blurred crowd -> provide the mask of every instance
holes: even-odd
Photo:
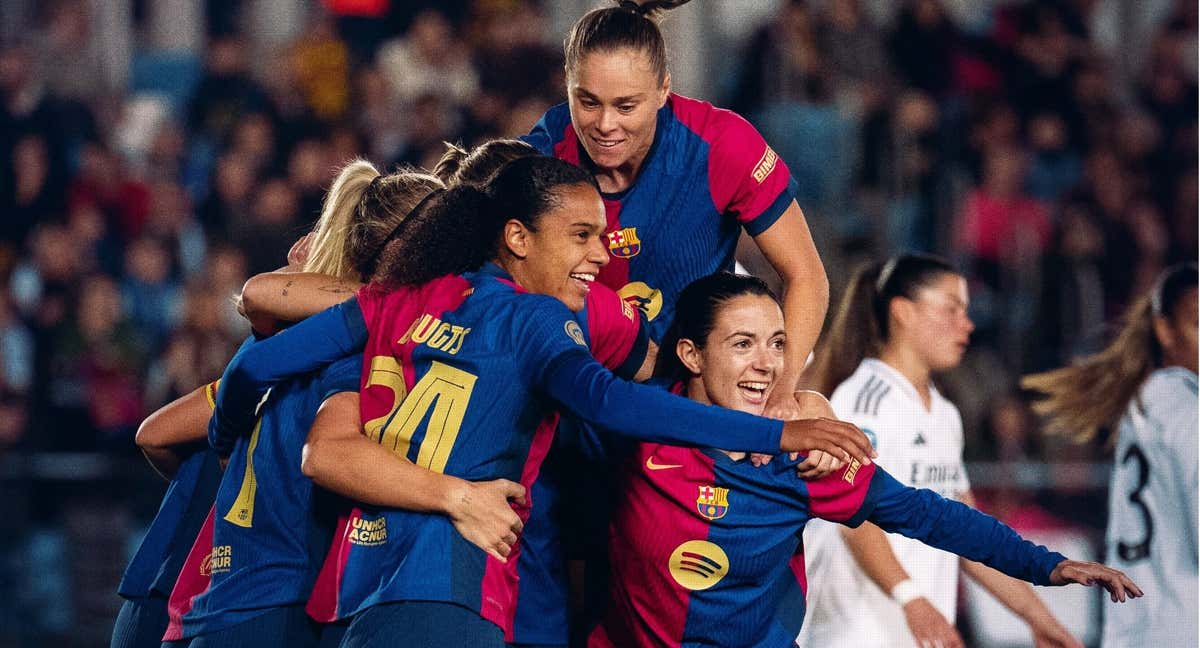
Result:
[[[242,2],[207,0],[203,46],[193,51],[137,48],[124,88],[85,56],[98,22],[85,0],[57,0],[35,6],[31,24],[0,51],[0,448],[132,452],[131,435],[147,412],[217,376],[246,329],[231,300],[248,275],[282,266],[287,248],[315,221],[326,184],[340,163],[361,155],[383,165],[431,165],[445,141],[472,142],[525,132],[563,93],[561,54],[541,1],[306,2],[298,35],[281,44],[252,29]],[[1106,324],[1169,263],[1197,257],[1197,15],[1194,1],[1133,3],[1140,32],[1126,20],[1130,2],[1091,0],[963,4],[934,1],[790,0],[740,42],[727,80],[714,80],[712,100],[750,117],[789,164],[836,291],[858,261],[900,251],[935,250],[959,262],[972,278],[972,315],[978,325],[971,357],[946,383],[962,407],[976,457],[1038,453],[1033,440],[1016,442],[1004,435],[1032,435],[1013,387],[1017,374],[1060,364],[1103,339]],[[133,2],[135,35],[145,4]],[[682,11],[707,11],[700,1]]]

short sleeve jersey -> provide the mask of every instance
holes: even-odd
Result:
[[[1198,479],[1197,376],[1183,367],[1156,370],[1141,387],[1119,424],[1109,498],[1109,521],[1106,536],[1106,563],[1125,572],[1155,600],[1152,605],[1106,606],[1102,645],[1192,646],[1198,644],[1198,591],[1197,506]]]
[[[587,346],[587,339],[574,315],[552,297],[526,294],[493,265],[478,272],[438,279],[420,287],[386,293],[369,286],[359,292],[359,304],[369,332],[364,358],[360,408],[367,436],[420,466],[475,482],[502,478],[531,486],[553,438],[554,425],[541,425],[552,413],[549,400],[537,397],[542,372],[558,358]],[[465,540],[442,515],[361,506],[353,509],[331,548],[307,609],[320,622],[348,617],[375,603],[408,600],[445,601],[464,606],[502,627],[510,637],[515,602],[519,553],[502,564]],[[529,508],[513,505],[524,520]]]
[[[331,364],[319,372],[276,385],[264,405],[259,421],[250,436],[238,438],[218,489],[215,504],[186,564],[182,584],[172,596],[170,608],[172,624],[167,633],[173,638],[187,638],[228,628],[276,607],[306,602],[330,540],[333,523],[326,494],[301,473],[301,454],[305,439],[321,403],[333,394],[358,390],[362,358],[356,355]]]
[[[601,270],[599,280],[639,307],[649,319],[651,339],[660,342],[673,317],[675,303],[681,290],[691,281],[718,271],[733,269],[735,246],[741,227],[754,236],[770,229],[794,199],[787,167],[751,124],[737,114],[694,99],[672,94],[658,114],[654,142],[633,185],[619,194],[604,194],[610,263]],[[566,103],[551,108],[524,139],[546,154],[586,167],[591,165],[571,123]]]
[[[207,512],[212,505],[222,474],[217,454],[205,448],[188,456],[170,481],[160,507],[128,567],[118,588],[118,594],[128,599],[156,596],[165,598],[170,595],[192,543],[203,523]],[[203,387],[209,404],[213,406],[219,381],[215,381]]]
[[[962,460],[963,438],[961,418],[956,408],[931,385],[931,407],[927,410],[913,385],[892,367],[873,357],[864,360],[850,378],[836,388],[830,402],[837,416],[860,427],[872,441],[879,455],[876,462],[904,485],[930,489],[949,499],[959,499],[970,487]],[[802,645],[823,646],[845,639],[864,646],[894,646],[912,642],[901,609],[864,574],[851,555],[839,531],[831,525],[815,522],[806,530],[805,543],[812,586],[809,595],[812,612],[801,635]],[[953,624],[957,605],[958,556],[891,533],[887,536],[895,555],[926,598]]]

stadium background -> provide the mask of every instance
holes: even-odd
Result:
[[[593,1],[449,0],[5,0],[0,6],[0,645],[104,645],[119,602],[114,587],[165,486],[137,455],[131,436],[147,412],[217,376],[247,330],[230,301],[248,275],[279,267],[290,244],[312,224],[336,166],[357,155],[381,164],[431,164],[447,142],[525,133],[547,107],[562,100],[561,38]],[[1169,263],[1197,258],[1197,4],[1164,0],[809,0],[695,0],[665,21],[675,89],[749,116],[789,165],[837,297],[855,263],[899,251],[930,250],[949,256],[969,272],[977,332],[964,364],[942,382],[963,413],[972,478],[987,510],[1024,530],[1095,552],[1103,530],[1108,459],[1102,446],[1078,447],[1042,437],[1014,382],[1024,372],[1056,366],[1104,341],[1114,317]],[[1058,602],[1081,637],[1094,641],[1098,593],[1082,593]],[[962,618],[977,645],[998,645],[993,610]]]

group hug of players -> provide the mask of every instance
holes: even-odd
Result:
[[[495,140],[468,152],[451,146],[434,171],[381,174],[366,161],[350,162],[334,180],[315,230],[294,246],[285,269],[249,280],[241,304],[254,330],[218,380],[158,410],[139,429],[138,444],[171,486],[118,590],[124,599],[112,646],[672,646],[825,646],[962,645],[952,627],[956,562],[1028,622],[1040,645],[1078,646],[1024,583],[1102,585],[1116,602],[1143,595],[1126,574],[1099,564],[1065,559],[957,500],[968,499],[959,413],[932,385],[930,375],[958,364],[971,333],[965,278],[942,259],[917,254],[897,257],[858,272],[804,382],[831,396],[795,389],[824,319],[828,284],[783,163],[742,117],[670,92],[665,49],[653,15],[680,2],[625,2],[584,15],[565,42],[569,101],[551,109],[522,140]],[[571,618],[562,518],[572,530],[603,534],[602,600]],[[756,278],[728,273],[740,229],[752,235],[785,284],[782,300]],[[1155,315],[1175,326],[1174,312],[1195,307],[1195,267],[1159,282]],[[832,527],[801,533],[814,517],[859,529],[844,536]],[[1038,387],[1061,402],[1063,377],[1051,375]],[[1190,369],[1194,424],[1195,331]]]

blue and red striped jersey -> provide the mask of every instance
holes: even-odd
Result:
[[[358,390],[362,365],[361,356],[356,355],[334,362],[324,370],[275,385],[261,411],[261,417],[250,435],[237,437],[204,532],[184,569],[189,582],[175,591],[168,608],[173,622],[167,633],[173,638],[187,638],[224,629],[264,613],[273,608],[306,602],[330,541],[336,517],[332,495],[316,487],[301,471],[301,455],[308,431],[322,402],[335,393]]]
[[[979,561],[1031,582],[1046,584],[1051,571],[1064,557],[1024,540],[995,519],[930,491],[905,487],[873,464],[859,466],[856,462],[821,479],[807,482],[795,477],[797,461],[781,457],[758,469],[747,460],[735,460],[721,451],[640,442],[624,461],[623,475],[613,496],[618,499],[609,539],[612,577],[609,607],[601,624],[589,637],[590,648],[637,646],[735,646],[791,646],[804,619],[806,586],[800,535],[807,521],[815,517],[855,526],[868,519],[885,530],[899,533]]]
[[[159,509],[124,574],[118,588],[119,595],[127,599],[151,596],[169,597],[193,541],[202,524],[207,512],[213,503],[222,474],[217,455],[208,449],[204,448],[188,455],[170,481]],[[204,387],[210,405],[214,404],[219,381],[214,381]]]
[[[772,227],[794,199],[788,168],[752,125],[735,113],[673,93],[658,114],[654,141],[634,183],[620,194],[605,194],[608,245],[612,259],[599,273],[600,281],[640,307],[649,319],[651,339],[660,342],[674,315],[674,305],[682,289],[692,281],[721,270],[733,270],[735,245],[741,228],[755,236]],[[572,125],[566,102],[550,109],[524,139],[544,153],[587,168],[591,164]]]

